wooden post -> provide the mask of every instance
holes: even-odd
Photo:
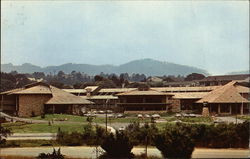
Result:
[[[232,105],[230,104],[229,106],[230,110],[229,112],[231,116],[232,113]]]
[[[16,97],[16,115],[18,115],[18,100],[17,96],[19,95],[15,95]]]
[[[0,110],[3,111],[3,105],[4,95],[2,95],[1,105],[1,109]]]
[[[53,105],[53,110],[52,111],[54,115],[55,109],[55,105]]]
[[[218,104],[218,114],[222,113],[220,111],[220,104]]]
[[[240,109],[240,113],[242,116],[244,112],[243,111],[243,107],[244,107],[242,102]]]

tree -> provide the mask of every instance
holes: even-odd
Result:
[[[205,78],[206,77],[202,74],[197,73],[194,73],[187,75],[185,79],[183,80],[187,81],[200,80]]]
[[[110,159],[115,158],[113,159],[122,158],[131,158],[134,156],[131,152],[132,148],[133,148],[133,144],[130,140],[129,136],[127,133],[123,132],[116,131],[116,133],[115,134],[111,133],[107,135],[104,138],[104,140],[102,144],[101,143],[102,150],[103,148],[106,152],[105,154],[100,157],[101,158],[108,158]]]
[[[12,134],[11,130],[3,127],[0,122],[0,147],[5,145],[6,141],[4,138],[5,137],[6,137]]]
[[[103,80],[105,78],[101,77],[103,76],[98,75],[94,76],[95,83],[96,82],[98,82]]]
[[[178,123],[175,125],[168,125],[163,132],[157,134],[155,138],[155,142],[156,148],[160,150],[164,158],[191,158],[191,156],[195,146],[195,142],[192,136],[192,127]]]

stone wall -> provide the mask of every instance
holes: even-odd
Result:
[[[171,103],[170,106],[170,111],[175,112],[180,112],[181,111],[180,106],[181,106],[180,101],[179,99],[170,99],[169,102]]]
[[[19,103],[18,116],[23,117],[30,117],[34,115],[35,116],[41,115],[44,111],[44,105],[51,97],[51,95],[19,95]]]

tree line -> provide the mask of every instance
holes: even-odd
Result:
[[[114,88],[129,87],[127,88],[138,87],[142,83],[146,84],[153,87],[158,86],[164,86],[163,82],[159,83],[150,82],[147,80],[151,77],[144,74],[140,74],[136,73],[130,75],[127,73],[121,73],[120,75],[114,74],[106,74],[102,72],[99,75],[91,76],[83,72],[79,72],[73,71],[71,73],[67,74],[62,71],[52,74],[46,74],[42,72],[35,72],[31,74],[21,74],[16,71],[11,71],[13,72],[7,73],[1,72],[1,92],[12,89],[22,87],[27,84],[37,81],[42,81],[59,88],[76,88],[74,89],[84,88],[87,86],[95,85],[99,86],[103,88]],[[173,82],[190,81],[204,78],[205,76],[201,74],[193,73],[185,77],[183,76],[177,76],[165,75],[161,77],[162,81],[167,82]]]

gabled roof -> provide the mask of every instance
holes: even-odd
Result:
[[[171,96],[173,95],[166,93],[165,93],[150,89],[145,91],[140,91],[137,89],[138,90],[134,90],[127,92],[117,94],[117,96],[134,96],[149,95],[158,95],[165,96],[163,95],[168,96],[166,95]]]
[[[225,75],[213,76],[209,76],[199,81],[215,81],[230,80],[228,81],[235,80],[244,80],[248,78],[249,78],[250,74],[240,74],[236,75]]]
[[[87,90],[91,90],[89,91],[92,92],[99,88],[99,86],[87,86],[83,89],[87,91]]]
[[[64,91],[71,93],[86,93],[86,90],[84,89],[61,89]]]
[[[102,89],[98,92],[103,93],[119,93],[126,92],[138,89],[136,88],[105,88],[107,89]]]
[[[57,88],[53,86],[50,86],[53,97],[48,101],[47,100],[46,104],[92,104],[94,103],[90,101],[82,98],[78,96],[76,96],[67,92]]]
[[[201,92],[207,92],[215,89],[220,87],[222,86],[201,86],[197,87],[160,87],[150,88],[157,91],[166,92],[196,92],[194,91]]]
[[[6,91],[0,93],[1,94],[11,94],[15,92],[17,92],[25,89],[23,88],[15,88],[17,89],[13,89]]]
[[[238,92],[241,93],[250,93],[250,88],[248,87],[243,86],[239,85],[237,85],[235,86]]]
[[[109,95],[96,95],[92,96],[88,96],[90,97],[86,96],[79,96],[85,99],[92,100],[90,99],[97,100],[110,99],[118,99],[118,97],[117,96]]]
[[[9,94],[52,94],[51,89],[50,91],[50,87],[42,85],[35,85],[37,86],[29,87],[27,88],[22,90],[11,93]]]
[[[236,82],[237,81],[232,81],[225,85],[208,93],[208,94],[201,99],[196,102],[198,103],[202,103],[206,102],[211,103],[249,103],[249,101],[241,96],[235,86]]]
[[[177,92],[179,93],[170,93],[175,96],[172,97],[175,99],[200,99],[202,98],[210,92],[193,92],[181,93]]]

